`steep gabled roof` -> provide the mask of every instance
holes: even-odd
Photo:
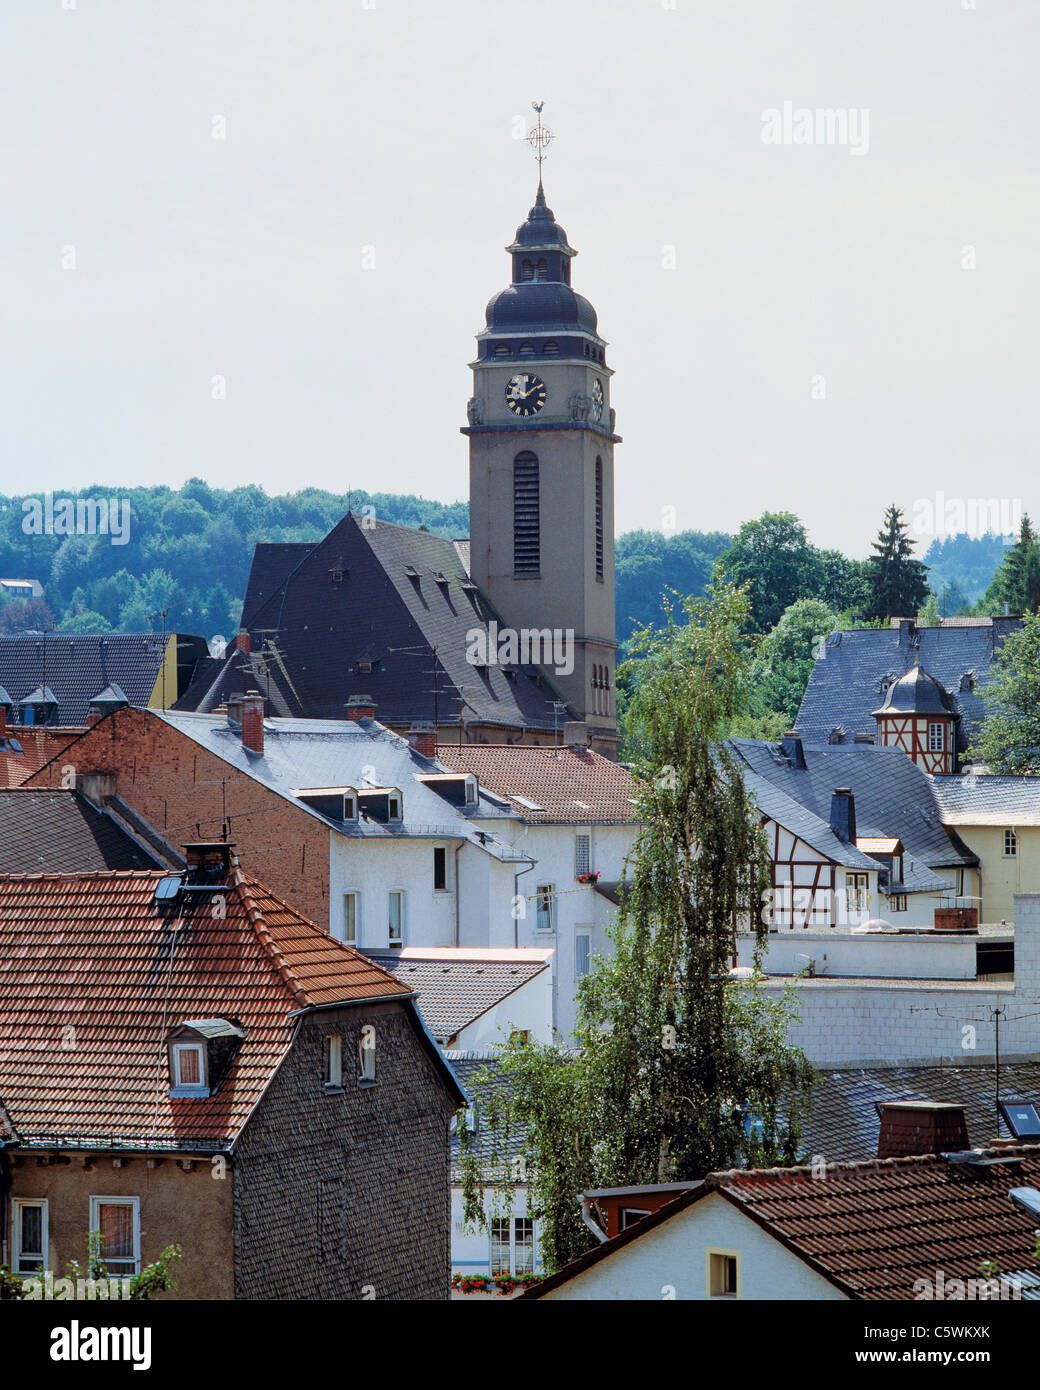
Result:
[[[417,1004],[427,1026],[434,1038],[446,1045],[464,1029],[541,974],[548,972],[552,951],[527,948],[508,950],[489,949],[469,951],[463,948],[426,949],[417,946],[396,952],[368,951],[366,955],[417,993]]]
[[[258,546],[243,608],[242,627],[249,631],[255,652],[267,638],[276,642],[300,705],[284,712],[324,718],[342,718],[349,696],[364,693],[373,697],[379,719],[392,724],[434,719],[442,723],[457,717],[464,699],[464,717],[520,728],[554,728],[556,688],[540,668],[518,667],[510,674],[500,665],[477,666],[468,661],[469,634],[498,616],[469,579],[462,548],[449,538],[348,513],[321,542],[309,547]],[[224,674],[211,667],[178,704],[181,709],[212,708],[231,691],[242,689],[232,663]]]
[[[730,743],[752,770],[829,824],[831,799],[836,787],[850,787],[854,793],[857,833],[867,838],[896,837],[902,841],[906,855],[931,869],[976,864],[978,858],[945,828],[930,778],[901,749],[870,744],[802,746],[807,767],[802,770],[781,756],[779,746],[762,741],[737,738]],[[912,886],[912,867],[905,865],[907,887]]]
[[[963,752],[976,738],[987,708],[981,696],[989,680],[994,657],[1005,637],[1021,624],[1017,617],[934,628],[916,628],[908,622],[880,630],[839,631],[830,635],[821,658],[814,663],[794,726],[808,743],[825,744],[834,729],[841,727],[850,742],[856,732],[874,735],[877,726],[872,713],[880,704],[885,693],[884,683],[900,679],[917,661],[949,692],[954,712],[958,714],[956,751]]]
[[[941,811],[944,824],[958,826],[986,825],[1029,826],[1040,825],[1040,777],[1036,776],[970,775],[933,776],[931,780]]]
[[[558,822],[585,824],[626,823],[635,822],[637,785],[629,770],[588,749],[510,745],[456,745],[445,743],[437,745],[437,759],[455,771],[475,773],[481,786],[508,799],[514,811],[530,824]]]
[[[178,915],[163,914],[154,901],[163,874],[142,872],[0,878],[0,1103],[8,1114],[17,1144],[40,1147],[202,1149],[226,1147],[238,1134],[291,1044],[295,1012],[322,1005],[389,998],[411,1000],[411,991],[358,952],[334,940],[256,882],[233,869],[221,915],[211,913],[209,900]],[[237,1023],[246,1035],[215,1095],[184,1099],[170,1097],[165,1048],[169,1030],[189,1019],[219,1017]]]

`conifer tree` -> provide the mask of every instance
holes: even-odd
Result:
[[[902,512],[893,504],[886,510],[882,528],[873,544],[874,554],[868,558],[869,607],[873,618],[885,621],[894,616],[913,616],[922,608],[929,595],[926,565],[913,557],[914,542],[909,537]]]

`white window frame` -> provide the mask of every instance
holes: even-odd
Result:
[[[344,793],[343,802],[343,818],[344,822],[354,823],[358,820],[359,808],[358,798],[356,791],[352,790]]]
[[[12,1271],[17,1274],[28,1274],[45,1273],[48,1266],[49,1242],[49,1203],[47,1198],[13,1198],[11,1228],[12,1237],[11,1260]],[[42,1249],[39,1255],[22,1252],[22,1212],[27,1207],[38,1207],[42,1209],[41,1228],[41,1241]],[[31,1269],[22,1266],[24,1260],[39,1265],[39,1269]]]
[[[555,930],[556,914],[555,887],[552,883],[536,885],[535,892],[535,930],[548,934]],[[548,915],[547,926],[540,925],[541,911],[541,904],[543,897],[547,897]]]
[[[205,1043],[200,1041],[174,1041],[171,1045],[171,1057],[172,1069],[170,1094],[175,1097],[209,1096],[209,1089],[207,1071],[207,1049]],[[186,1082],[181,1079],[181,1066],[180,1057],[183,1052],[195,1052],[199,1054],[199,1069],[201,1080],[197,1082]]]
[[[710,1300],[714,1299],[739,1300],[741,1296],[741,1258],[738,1250],[715,1247],[705,1247],[705,1259],[706,1297]],[[712,1262],[713,1257],[735,1260],[735,1292],[713,1292]]]
[[[119,1261],[120,1269],[112,1274],[135,1275],[140,1273],[141,1258],[140,1247],[140,1198],[136,1196],[114,1195],[90,1195],[89,1200],[89,1232],[100,1233],[100,1209],[102,1205],[127,1205],[132,1208],[133,1216],[132,1224],[133,1242],[133,1270],[127,1271],[125,1267],[131,1260],[120,1257],[111,1257]],[[102,1246],[101,1259],[105,1265],[110,1267],[110,1256]]]
[[[478,804],[479,798],[479,793],[477,779],[473,774],[467,774],[465,782],[465,790],[464,797],[466,805],[474,805]]]
[[[580,875],[590,873],[592,869],[592,837],[590,833],[576,833],[574,837],[574,872],[576,881]],[[584,858],[584,867],[582,867],[582,858]]]
[[[397,888],[388,889],[387,908],[387,936],[388,944],[403,944],[406,930],[407,894],[405,889]],[[391,931],[392,923],[390,905],[396,895],[400,902],[399,910],[398,935],[394,936]]]
[[[438,894],[451,893],[452,889],[451,868],[451,854],[448,846],[436,844],[433,847],[434,858],[433,891]],[[444,855],[444,882],[442,887],[437,887],[436,880],[436,858],[438,851]]]
[[[945,732],[945,721],[928,721],[928,752],[944,752],[946,747]]]
[[[402,812],[402,797],[400,791],[393,791],[388,795],[387,806],[387,814],[388,822],[398,822],[403,819]]]
[[[504,1223],[508,1224],[508,1242],[498,1241],[499,1246],[508,1244],[508,1268],[496,1272],[516,1277],[520,1274],[534,1272],[537,1260],[537,1248],[538,1230],[536,1220],[526,1215],[516,1216],[511,1215],[494,1218],[492,1224],[488,1229],[489,1244],[488,1251],[488,1265],[490,1277],[495,1279],[496,1275],[494,1256],[494,1241],[492,1231],[494,1222]],[[520,1220],[531,1224],[530,1249],[530,1270],[517,1271],[517,1224]]]
[[[374,1041],[372,1047],[364,1047],[365,1029],[363,1025],[358,1038],[359,1081],[363,1083],[374,1084],[376,1080],[376,1046]]]
[[[331,1089],[342,1089],[342,1035],[338,1034],[325,1035],[324,1044],[324,1084]]]
[[[339,931],[333,933],[334,938],[346,944],[357,946],[360,940],[361,912],[361,892],[357,889],[347,889],[342,892],[343,908],[339,925]],[[354,916],[353,926],[354,930],[353,938],[347,935],[347,899],[352,899]]]
[[[1013,858],[1017,857],[1017,829],[1013,827],[1005,827],[1003,834],[1003,857],[1008,858]]]
[[[577,927],[575,933],[574,976],[576,982],[586,977],[591,971],[592,941],[592,928],[587,926]],[[587,942],[587,949],[585,953],[585,971],[579,971],[579,963],[581,959],[581,954],[578,943],[583,940]]]

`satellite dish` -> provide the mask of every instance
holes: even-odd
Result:
[[[208,646],[209,655],[213,658],[220,659],[226,654],[227,639],[220,635],[216,635],[209,639]]]

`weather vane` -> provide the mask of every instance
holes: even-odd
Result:
[[[554,137],[551,131],[541,123],[541,113],[544,106],[544,102],[532,102],[532,109],[537,113],[537,122],[535,128],[531,130],[527,137],[527,142],[535,152],[539,169],[539,178],[541,182],[541,168],[545,155],[545,151]]]

